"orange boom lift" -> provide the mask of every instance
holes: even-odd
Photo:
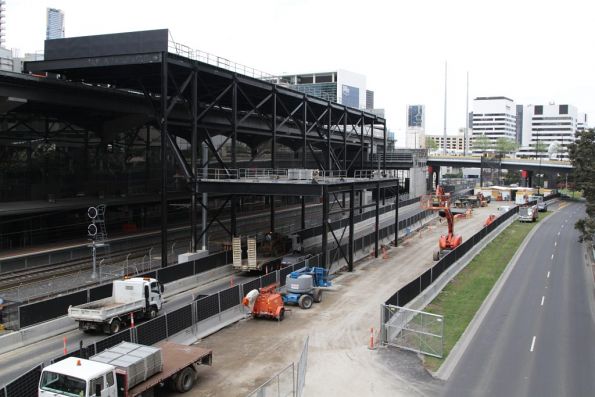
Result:
[[[442,235],[439,240],[439,251],[435,251],[433,254],[433,259],[437,261],[457,247],[462,243],[462,236],[454,234],[454,215],[450,208],[450,203],[451,199],[450,194],[445,193],[443,187],[439,185],[436,188],[435,194],[422,196],[421,205],[423,209],[437,211],[440,216],[446,219],[448,226],[448,235]]]

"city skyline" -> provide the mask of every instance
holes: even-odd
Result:
[[[48,7],[59,8],[69,15],[68,37],[160,28],[168,28],[177,42],[274,74],[299,73],[314,70],[345,69],[366,75],[369,89],[375,91],[375,106],[386,109],[387,127],[399,133],[398,139],[403,143],[406,122],[403,110],[410,102],[426,105],[426,132],[442,131],[444,90],[444,60],[448,60],[448,132],[452,134],[465,125],[466,72],[470,72],[470,97],[507,95],[520,104],[571,103],[587,114],[595,114],[595,101],[590,94],[595,85],[590,76],[595,60],[586,50],[594,40],[588,30],[587,2],[571,1],[558,8],[554,2],[502,2],[496,7],[478,7],[471,1],[448,2],[428,1],[423,4],[394,4],[384,1],[358,2],[354,1],[314,3],[308,0],[262,1],[250,3],[229,0],[211,4],[178,3],[176,7],[165,7],[157,0],[120,2],[107,0],[97,5],[69,0],[6,0],[6,48],[17,48],[23,53],[42,49],[45,35],[45,12]],[[321,15],[332,16],[333,23],[312,25],[312,29],[303,29],[304,21],[314,21]],[[578,56],[569,58],[549,56],[553,47]],[[222,20],[236,28],[220,30]],[[200,23],[196,23],[196,15],[211,15]],[[502,16],[508,21],[505,31],[501,29]],[[254,18],[262,18],[267,24],[254,24]],[[275,29],[283,34],[270,35],[268,29]],[[498,48],[506,49],[505,56],[499,56]],[[295,23],[295,29],[287,29],[290,23]],[[317,43],[332,41],[324,46]]]

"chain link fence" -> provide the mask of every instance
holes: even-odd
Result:
[[[297,364],[293,362],[273,376],[246,397],[301,397],[305,383],[305,379],[307,367],[307,362],[309,338],[307,336]]]
[[[385,344],[427,355],[442,358],[444,350],[444,320],[443,316],[392,305],[381,305],[381,324],[384,325],[381,331],[381,341]]]

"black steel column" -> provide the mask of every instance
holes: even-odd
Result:
[[[347,113],[347,109],[348,108],[344,107],[343,120],[343,168],[347,173],[347,120],[348,115]]]
[[[327,118],[327,151],[328,149],[327,156],[327,170],[330,170],[329,171],[333,168],[332,164],[331,151],[331,136],[332,126],[331,128],[332,122],[332,108],[331,103],[329,100],[327,109],[328,113]]]
[[[364,146],[365,148],[364,141],[364,130],[365,126],[363,118],[362,117],[360,124],[361,129],[360,133],[360,144],[361,148],[360,155],[360,168],[362,171],[365,167],[364,166]]]
[[[306,211],[305,196],[301,196],[301,230],[302,230],[306,229],[305,214]]]
[[[149,179],[150,181],[150,156],[151,146],[150,137],[151,139],[150,130],[150,125],[146,125],[146,131],[145,154],[145,182],[146,190],[147,194],[149,192],[150,184]]]
[[[161,182],[161,267],[167,267],[167,223],[167,213],[168,209],[167,198],[167,158],[166,154],[167,142],[166,138],[168,125],[167,124],[167,115],[168,79],[168,64],[167,53],[162,52],[161,77],[161,132]]]
[[[353,271],[354,259],[354,210],[355,188],[355,184],[352,184],[351,189],[349,193],[350,202],[349,213],[349,242],[348,251],[349,249],[348,256],[348,269],[351,273]]]
[[[399,188],[400,187],[396,186],[395,205],[395,224],[394,226],[395,232],[394,247],[398,246],[398,241],[399,221]]]
[[[302,135],[303,142],[302,149],[303,151],[302,166],[303,169],[306,169],[307,165],[306,161],[307,145],[307,98],[305,94],[303,97],[303,125],[302,131],[303,137]]]
[[[196,252],[197,236],[196,226],[197,224],[197,215],[196,211],[197,203],[197,152],[198,148],[197,125],[198,122],[197,115],[198,102],[197,95],[198,84],[197,79],[197,72],[194,70],[192,78],[192,103],[191,107],[192,115],[191,158],[192,181],[191,212],[191,252]]]
[[[380,182],[377,182],[376,190],[375,215],[375,228],[374,232],[375,244],[375,258],[379,257],[378,256],[379,242],[379,210],[380,186]]]
[[[387,141],[387,134],[386,121],[384,121],[383,128],[384,141],[383,156],[383,165],[382,167],[385,172],[387,168],[386,166],[387,146],[388,142]]]
[[[359,190],[359,214],[362,214],[363,212],[363,199],[365,195],[365,190]]]
[[[276,159],[276,150],[277,128],[277,93],[276,86],[273,86],[272,97],[273,107],[272,118],[273,116],[272,129],[271,152],[271,167],[274,171],[277,167]],[[275,231],[275,205],[274,196],[270,196],[270,231],[273,232]]]
[[[323,204],[322,209],[322,267],[328,268],[327,264],[328,260],[328,231],[329,205],[328,201],[329,201],[327,186],[323,186],[322,195]]]
[[[237,118],[238,114],[237,101],[237,76],[238,75],[234,74],[232,92],[232,137],[231,148],[232,168],[237,171],[237,125],[238,125]],[[230,222],[232,237],[237,237],[237,217],[236,213],[237,201],[236,195],[231,195],[231,217]]]

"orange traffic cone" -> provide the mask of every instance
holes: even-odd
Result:
[[[370,333],[369,348],[370,350],[374,350],[374,327],[370,328]]]

